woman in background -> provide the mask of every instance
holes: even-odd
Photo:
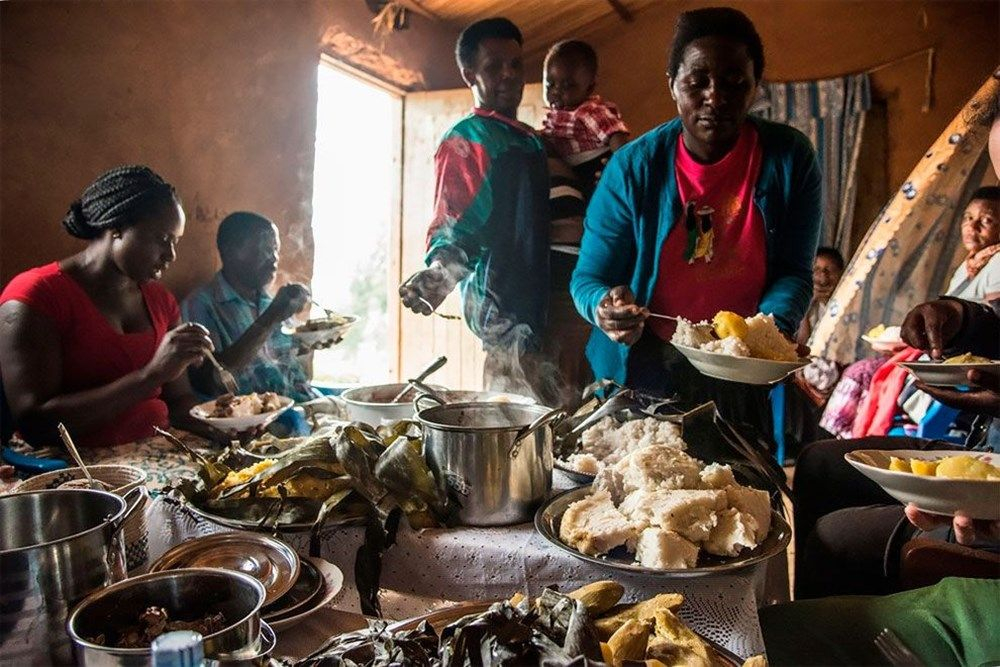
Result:
[[[153,435],[153,426],[177,425],[192,430],[202,430],[187,413],[196,402],[185,373],[189,366],[199,364],[213,347],[206,331],[197,324],[181,324],[177,300],[157,281],[176,257],[175,247],[184,231],[185,217],[174,188],[146,166],[123,166],[101,175],[71,206],[62,224],[72,236],[88,241],[86,248],[68,258],[20,273],[0,292],[0,369],[5,397],[19,433],[31,444],[44,445],[58,441],[56,425],[63,422],[80,446],[111,446]]]

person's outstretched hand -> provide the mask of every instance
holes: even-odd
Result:
[[[975,520],[961,514],[957,514],[952,517],[927,513],[918,509],[913,503],[909,503],[904,510],[906,516],[910,523],[922,530],[929,531],[939,527],[945,526],[951,523],[958,543],[964,545],[970,545],[977,540],[988,540],[993,541],[1000,540],[1000,521]]]
[[[964,314],[961,303],[952,299],[940,299],[920,304],[912,309],[905,318],[901,328],[901,337],[910,346],[924,351],[934,359],[941,359],[945,348],[954,336],[961,330]]]
[[[634,296],[629,288],[623,284],[610,289],[600,302],[596,312],[597,324],[611,339],[617,342],[631,345],[638,341],[642,333],[647,315],[647,311],[636,304]]]
[[[404,306],[418,314],[429,315],[441,304],[454,287],[456,282],[446,268],[436,262],[429,267],[414,274],[400,286],[398,292]]]
[[[303,309],[311,301],[311,294],[305,285],[298,283],[287,283],[278,289],[273,300],[266,310],[264,316],[275,322],[281,322],[291,317]]]

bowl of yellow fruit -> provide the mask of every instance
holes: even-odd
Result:
[[[928,513],[951,515],[959,512],[976,519],[1000,520],[1000,455],[986,452],[963,452],[959,450],[858,450],[845,454],[845,460],[860,472],[878,484],[890,495],[904,504],[912,502],[920,509]]]

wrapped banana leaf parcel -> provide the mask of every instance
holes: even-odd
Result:
[[[533,604],[526,600],[497,602],[481,613],[464,617],[443,628],[439,634],[428,622],[420,623],[415,629],[392,632],[384,622],[375,622],[368,629],[335,637],[312,655],[294,664],[298,667],[317,667],[410,665],[424,667],[468,667],[492,665],[552,665],[587,664],[573,661],[581,657],[597,662],[602,658],[600,643],[583,602],[547,589]]]
[[[200,464],[197,477],[180,479],[171,489],[201,514],[226,525],[270,531],[307,528],[311,531],[310,553],[319,556],[319,533],[324,526],[354,524],[365,525],[365,540],[356,557],[355,574],[364,613],[379,616],[377,593],[382,554],[393,544],[400,521],[404,518],[413,529],[454,526],[458,503],[450,497],[442,480],[436,479],[422,455],[419,424],[403,421],[376,429],[359,421],[345,424],[324,435],[309,438],[273,459],[225,452],[214,460],[195,459]],[[233,470],[234,460],[246,465]]]

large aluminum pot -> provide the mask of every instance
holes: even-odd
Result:
[[[124,579],[126,575],[125,554],[121,527],[145,499],[145,487],[131,490],[124,498],[103,491],[79,489],[34,491],[0,496],[0,664],[35,665],[69,664],[72,660],[72,646],[64,628],[70,608],[92,591]]]
[[[457,403],[421,409],[417,416],[423,428],[424,453],[430,467],[439,478],[443,477],[462,503],[459,518],[464,525],[481,526],[508,525],[530,521],[536,509],[551,490],[553,460],[552,447],[552,425],[566,416],[565,412],[538,405],[491,403]]]
[[[90,641],[102,633],[109,639],[124,627],[138,625],[140,614],[151,606],[163,607],[173,619],[191,620],[221,611],[227,623],[226,628],[203,637],[205,658],[217,658],[234,653],[238,656],[260,651],[261,623],[259,612],[266,595],[263,585],[253,577],[239,572],[210,568],[189,568],[154,573],[132,578],[91,594],[72,611],[67,624],[68,632],[75,646],[78,664],[87,667],[147,667],[151,659],[151,648],[117,648],[100,645]]]

